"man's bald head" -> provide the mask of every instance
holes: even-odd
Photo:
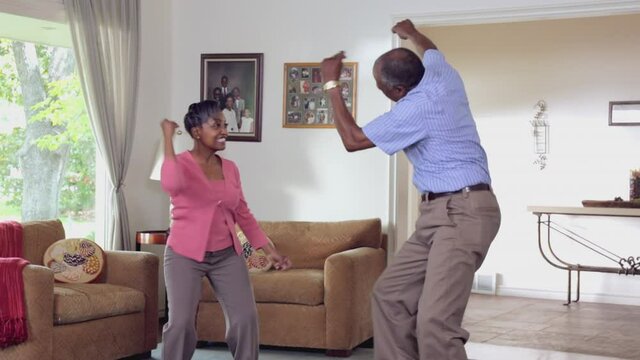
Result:
[[[419,57],[411,51],[405,48],[396,48],[381,55],[376,61],[374,68],[374,74],[378,72],[380,79],[378,79],[384,87],[391,88],[400,86],[405,88],[407,92],[417,86],[424,74],[425,69]]]

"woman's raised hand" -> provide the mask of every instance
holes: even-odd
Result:
[[[161,126],[164,136],[167,137],[172,137],[179,125],[175,122],[171,120],[165,119],[161,122]]]

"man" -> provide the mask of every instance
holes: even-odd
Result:
[[[231,90],[229,87],[229,81],[227,76],[225,75],[224,74],[221,78],[221,87],[220,85],[221,91],[221,97],[224,99],[229,95],[231,94]]]
[[[234,98],[234,103],[233,108],[236,114],[236,120],[238,125],[238,129],[242,127],[241,121],[241,117],[243,112],[245,108],[245,100],[241,97],[240,90],[238,87],[234,87],[231,93]]]
[[[375,119],[363,128],[358,126],[345,105],[339,81],[344,52],[323,60],[321,67],[324,85],[333,106],[336,127],[346,149],[351,152],[376,146],[390,155],[404,149],[414,168],[414,184],[422,193],[419,218],[414,233],[405,243],[376,283],[372,303],[376,360],[395,360],[417,359],[452,360],[467,359],[464,345],[470,335],[460,326],[470,294],[474,273],[480,266],[500,226],[500,210],[491,187],[486,155],[481,145],[461,78],[447,62],[430,39],[418,32],[408,19],[396,24],[391,30],[402,38],[410,40],[424,56],[423,62],[412,52],[401,48],[392,50],[379,57],[374,64],[373,74],[379,89],[390,99],[396,102],[393,109]]]

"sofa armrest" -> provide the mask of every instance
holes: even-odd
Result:
[[[147,252],[121,251],[104,251],[106,258],[106,271],[102,278],[105,283],[133,288],[143,292],[146,300],[145,305],[145,347],[153,349],[157,346],[158,334],[158,282],[159,260],[157,255]]]
[[[326,309],[326,343],[327,349],[351,349],[372,336],[371,297],[374,284],[384,269],[386,262],[386,252],[382,249],[362,247],[333,254],[326,259],[324,270],[324,281],[325,291],[324,302]]]
[[[46,267],[37,265],[26,265],[23,270],[24,292],[25,306],[28,328],[28,340],[22,343],[0,350],[0,358],[14,359],[18,360],[39,359],[51,359],[53,351],[53,288],[54,280],[52,271]]]

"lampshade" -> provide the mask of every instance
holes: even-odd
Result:
[[[179,134],[174,134],[173,138],[173,142],[174,150],[176,154],[183,152],[192,148],[193,144],[193,141],[189,134],[183,131]],[[150,175],[150,179],[159,181],[161,174],[161,167],[164,160],[164,143],[161,139],[158,144],[155,159],[154,165]]]

